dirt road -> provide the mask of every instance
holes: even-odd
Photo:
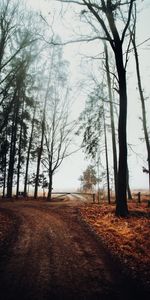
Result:
[[[1,249],[0,274],[0,299],[3,300],[24,300],[73,299],[98,299],[102,300],[111,299],[117,300],[130,299],[136,299],[136,291],[132,285],[128,286],[129,282],[121,277],[117,267],[113,264],[101,245],[80,221],[78,212],[79,200],[70,199],[68,202],[51,204],[44,202],[27,201],[0,203],[0,211],[4,214],[9,215],[9,218],[13,218],[14,225],[7,237],[7,240]]]

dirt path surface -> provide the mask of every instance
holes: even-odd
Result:
[[[44,202],[27,201],[0,203],[0,211],[13,219],[13,227],[7,237],[7,241],[1,246],[0,277],[0,299],[3,300],[24,300],[73,299],[98,299],[102,300],[110,299],[119,300],[136,298],[138,292],[133,285],[123,278],[118,271],[118,267],[113,264],[101,245],[88,230],[79,219],[78,208],[81,199],[70,197],[70,200],[63,203],[54,203],[52,204]],[[141,299],[147,299],[142,297]]]

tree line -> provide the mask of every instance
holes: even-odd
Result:
[[[76,123],[69,120],[69,113],[70,91],[68,76],[68,62],[63,59],[63,45],[74,41],[63,42],[52,30],[52,25],[47,27],[47,20],[40,15],[30,11],[22,2],[3,0],[0,5],[0,127],[0,182],[4,196],[11,197],[15,194],[17,198],[23,185],[23,192],[25,196],[30,185],[34,186],[34,197],[37,198],[39,185],[43,188],[48,188],[48,199],[51,199],[53,176],[65,157],[69,155],[68,151]],[[92,75],[93,90],[88,93],[85,110],[81,115],[78,132],[83,138],[83,144],[86,154],[96,161],[99,169],[102,151],[105,155],[108,198],[110,202],[110,170],[108,142],[108,135],[111,131],[113,162],[113,173],[116,201],[116,213],[119,217],[128,215],[127,192],[130,193],[129,185],[127,131],[127,88],[128,84],[126,75],[129,57],[134,52],[138,88],[141,105],[143,131],[147,154],[149,181],[150,183],[150,142],[147,122],[145,98],[142,82],[138,52],[138,48],[136,44],[137,5],[140,1],[94,0],[62,0],[58,2],[67,6],[68,13],[73,11],[72,7],[76,6],[81,24],[80,28],[82,32],[82,23],[84,24],[83,28],[86,32],[76,38],[75,42],[90,41],[97,40],[99,45],[103,44],[103,51],[100,66],[100,77]],[[108,118],[110,122],[108,129]]]
[[[0,2],[0,121],[0,183],[2,190],[3,197],[11,198],[14,194],[18,199],[20,192],[26,197],[30,184],[33,188],[34,192],[34,197],[37,198],[39,186],[48,189],[48,199],[51,199],[53,175],[62,162],[67,153],[72,137],[72,133],[74,126],[74,122],[69,122],[69,101],[68,66],[68,62],[63,59],[63,51],[61,46],[55,47],[46,44],[44,40],[47,29],[44,21],[42,22],[41,16],[28,9],[23,2],[5,0]]]

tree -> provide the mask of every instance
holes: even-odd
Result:
[[[17,181],[16,196],[18,196],[19,190],[20,172],[21,164],[23,160],[23,150],[26,146],[27,142],[27,126],[26,122],[30,117],[27,109],[33,105],[32,99],[27,95],[28,80],[29,80],[28,76],[28,72],[29,66],[31,62],[28,53],[26,59],[21,58],[16,60],[15,64],[20,64],[20,67],[13,83],[12,89],[13,93],[12,97],[14,98],[11,113],[8,120],[12,123],[11,136],[9,156],[8,176],[7,183],[7,196],[10,197],[12,196],[13,179],[14,175],[16,161],[17,163]],[[31,83],[31,77],[30,80]]]
[[[80,179],[81,183],[83,191],[93,191],[93,189],[97,182],[96,172],[93,166],[91,164],[90,167],[89,165],[85,171],[84,171],[82,176],[80,176],[79,181]]]
[[[48,199],[51,200],[51,196],[53,180],[53,176],[56,170],[61,164],[65,156],[68,155],[67,151],[70,144],[71,132],[74,126],[74,122],[69,125],[68,116],[68,99],[69,89],[67,86],[67,72],[68,62],[63,59],[63,54],[61,45],[60,47],[50,49],[50,62],[48,67],[45,72],[48,73],[47,84],[45,93],[44,98],[43,111],[41,123],[41,137],[40,144],[38,148],[37,163],[34,197],[37,198],[38,188],[38,178],[40,171],[41,162],[46,169],[48,173],[49,182],[48,189]]]
[[[24,196],[26,196],[27,192],[27,184],[28,180],[29,164],[30,160],[31,150],[33,146],[33,139],[34,129],[36,121],[35,117],[36,111],[36,105],[35,103],[34,108],[33,115],[31,125],[31,132],[30,134],[28,147],[27,152],[26,164],[25,171],[24,189]]]
[[[141,103],[142,115],[142,122],[144,134],[146,147],[147,153],[148,168],[149,178],[149,191],[150,189],[150,137],[148,131],[147,121],[146,110],[145,100],[144,91],[142,85],[142,81],[141,76],[139,59],[137,46],[136,43],[136,18],[137,20],[136,13],[136,4],[135,4],[134,23],[134,25],[133,30],[130,30],[130,34],[133,48],[135,58],[136,70],[137,79],[138,85],[138,89]]]
[[[0,111],[4,111],[3,110],[7,103],[7,108],[2,115],[0,127],[0,133],[6,125],[10,114],[12,110],[13,104],[15,100],[15,97],[9,97],[15,76],[19,72],[19,68],[21,68],[21,64],[16,64],[16,60],[20,60],[20,57],[27,56],[27,51],[32,53],[34,44],[38,40],[35,37],[35,33],[30,23],[31,15],[29,12],[24,10],[23,3],[20,3],[17,1],[4,0],[0,2]],[[25,21],[22,24],[22,19]]]
[[[44,108],[41,124],[41,138],[39,147],[37,149],[37,161],[36,176],[35,181],[34,198],[36,199],[38,195],[38,184],[39,180],[40,168],[41,160],[43,149],[44,140],[45,126],[45,114],[46,106],[44,103]]]
[[[105,116],[104,103],[103,106],[103,113],[104,129],[104,134],[105,146],[105,150],[106,164],[107,180],[107,184],[108,200],[109,205],[110,203],[110,183],[109,168],[108,153],[107,137],[106,124]]]
[[[3,131],[3,133],[0,137],[0,146],[1,144],[0,151],[0,177],[1,175],[0,180],[0,185],[3,189],[3,197],[5,197],[6,180],[7,168],[8,161],[7,160],[7,156],[9,147],[8,134],[8,129],[6,126],[5,131]]]
[[[45,132],[46,120],[46,115],[47,105],[49,94],[49,90],[52,77],[53,63],[53,58],[54,52],[52,49],[50,64],[49,71],[48,69],[49,75],[47,85],[45,93],[43,109],[41,124],[41,135],[40,144],[37,149],[37,159],[36,176],[35,181],[34,198],[36,199],[38,195],[38,184],[39,180],[40,168],[41,160],[43,151],[44,139]]]
[[[114,175],[115,193],[117,196],[117,157],[116,140],[115,129],[114,114],[113,103],[112,88],[110,72],[109,61],[109,59],[107,45],[108,44],[104,43],[105,62],[105,66],[106,70],[107,78],[108,94],[110,106],[110,111],[111,129],[112,140],[113,158],[113,163]]]
[[[28,10],[23,10],[23,2],[20,3],[16,0],[12,1],[8,0],[4,0],[0,2],[0,121],[0,140],[1,144],[0,151],[0,181],[3,188],[3,195],[5,195],[6,183],[7,180],[7,196],[11,197],[15,184],[16,192],[16,196],[18,196],[20,185],[22,178],[22,172],[25,166],[24,192],[26,196],[28,179],[31,167],[35,166],[31,161],[31,156],[35,159],[34,154],[38,152],[37,158],[35,188],[36,197],[38,192],[38,184],[40,173],[41,161],[45,145],[45,136],[46,116],[50,107],[50,97],[52,93],[54,82],[58,89],[65,84],[65,80],[63,74],[65,67],[62,61],[62,51],[60,46],[49,54],[49,49],[45,46],[44,38],[41,40],[41,32],[44,36],[44,27],[40,25],[41,31],[37,30],[37,21],[35,30],[33,18],[36,22],[34,13]],[[35,118],[35,111],[33,114],[33,107],[36,106],[37,98],[41,100],[37,114],[38,122]],[[45,91],[45,84],[44,80],[49,72],[50,73],[47,86],[47,91]],[[43,52],[45,59],[50,61],[49,70],[43,59]],[[38,137],[39,145],[34,137],[38,129]],[[44,78],[42,83],[41,77],[44,72]],[[46,105],[49,100],[49,106]],[[41,68],[43,72],[41,75]],[[42,107],[42,113],[40,110]]]
[[[118,126],[119,148],[119,161],[118,166],[117,187],[116,210],[116,215],[124,217],[128,215],[127,199],[126,191],[127,185],[127,136],[126,132],[127,114],[127,94],[126,71],[126,62],[124,62],[123,53],[123,46],[127,31],[131,21],[134,0],[125,1],[122,3],[121,1],[107,0],[108,1],[103,0],[99,1],[83,0],[75,1],[77,0],[60,0],[61,2],[70,3],[81,5],[82,9],[81,14],[83,17],[85,15],[86,22],[92,27],[90,28],[95,28],[95,23],[92,22],[92,20],[100,25],[102,29],[102,33],[98,34],[94,39],[98,39],[108,41],[114,54],[118,78],[119,106],[119,122]],[[122,13],[126,14],[126,24],[121,28],[119,21],[119,27],[117,23],[117,18],[119,18],[119,14],[122,18]]]
[[[88,97],[84,110],[81,114],[79,119],[80,123],[78,134],[82,132],[83,136],[83,140],[82,145],[84,150],[86,154],[96,162],[97,168],[99,173],[100,160],[100,156],[102,156],[103,152],[105,153],[106,169],[107,191],[108,199],[108,203],[110,203],[110,179],[108,151],[107,127],[106,121],[105,102],[108,103],[107,98],[105,95],[105,87],[103,83],[96,85]]]
[[[44,172],[40,173],[39,172],[38,181],[38,187],[41,187],[43,190],[43,197],[45,197],[45,189],[49,188],[48,187],[48,182],[47,178],[44,174]],[[36,174],[34,173],[33,172],[30,178],[27,182],[29,186],[30,185],[35,186],[36,178]]]
[[[76,132],[77,135],[82,134],[83,137],[82,142],[82,146],[85,152],[91,159],[95,159],[97,154],[102,152],[103,143],[103,139],[102,139],[104,131],[103,122],[103,97],[101,93],[102,84],[96,84],[98,85],[94,87],[92,91],[88,96],[85,104],[85,108],[84,109],[80,115],[79,120],[79,127],[77,133]]]
[[[12,197],[13,180],[14,172],[14,168],[16,152],[17,135],[18,127],[18,123],[20,106],[22,101],[21,100],[22,98],[20,97],[22,81],[22,76],[24,76],[23,72],[21,77],[21,73],[19,72],[16,77],[16,79],[14,83],[14,90],[13,97],[14,101],[12,119],[12,123],[11,140],[10,144],[9,161],[8,171],[7,186],[7,197]]]
[[[48,171],[49,180],[48,191],[48,197],[47,195],[48,200],[51,200],[52,187],[53,183],[53,177],[56,171],[60,166],[65,158],[66,157],[70,155],[71,151],[71,149],[69,152],[69,147],[71,143],[75,125],[74,121],[70,123],[68,119],[69,115],[69,113],[67,101],[67,92],[65,97],[62,102],[62,99],[55,98],[53,99],[53,103],[51,109],[51,115],[47,126],[45,139],[46,141],[46,146],[47,154],[44,160],[43,161],[44,167],[45,165]]]

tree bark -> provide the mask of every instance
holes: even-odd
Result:
[[[106,126],[105,117],[104,106],[103,108],[103,112],[104,126],[104,130],[105,146],[105,151],[106,165],[107,181],[107,192],[108,202],[110,205],[110,183],[109,172],[109,168],[108,153],[107,139]]]
[[[110,75],[109,64],[108,51],[106,43],[104,45],[105,54],[106,70],[107,77],[108,91],[110,107],[110,111],[111,127],[112,142],[113,156],[113,162],[114,176],[115,194],[117,197],[117,157],[116,140],[115,131],[114,116],[112,96],[111,85],[111,79]]]
[[[23,114],[24,108],[22,108],[21,118],[20,133],[19,138],[19,142],[18,157],[17,172],[17,179],[16,194],[16,198],[18,198],[19,192],[20,176],[21,161],[21,157],[22,143],[22,138],[23,122]],[[24,107],[24,102],[23,105]]]
[[[25,198],[27,194],[27,188],[28,174],[29,166],[30,158],[30,154],[32,146],[33,138],[34,126],[35,116],[36,110],[36,106],[34,109],[32,121],[31,135],[30,136],[28,149],[27,153],[26,166],[25,176],[24,187],[24,194]]]
[[[137,79],[138,83],[138,88],[141,102],[142,114],[142,120],[144,133],[146,146],[147,152],[148,167],[149,173],[149,192],[150,190],[150,142],[149,138],[147,125],[146,112],[145,102],[144,95],[142,87],[142,85],[140,71],[139,61],[137,49],[136,45],[135,36],[135,32],[132,37],[132,42],[134,51],[136,66]]]
[[[16,150],[17,132],[18,122],[19,104],[19,95],[16,99],[15,103],[14,112],[14,117],[12,127],[11,145],[10,146],[9,164],[8,170],[7,187],[7,197],[11,198],[12,196],[13,181],[14,169],[15,158]]]
[[[5,151],[4,158],[4,171],[3,175],[4,173],[3,177],[4,175],[3,184],[3,197],[5,197],[6,182],[7,167],[7,154]],[[7,139],[7,134],[6,137]]]
[[[44,137],[45,125],[45,114],[44,114],[42,122],[42,126],[41,141],[40,146],[38,150],[37,168],[36,173],[35,183],[34,198],[36,199],[38,195],[38,186],[39,178],[40,168],[41,158],[43,150]]]
[[[53,171],[49,172],[49,180],[48,193],[47,200],[50,201],[51,201],[52,197],[52,189],[53,181],[52,183],[53,176],[52,172]]]
[[[119,163],[118,168],[117,187],[116,208],[116,215],[119,216],[124,217],[128,215],[127,198],[126,190],[127,188],[127,135],[126,131],[127,117],[127,98],[126,77],[126,73],[123,62],[123,57],[122,46],[121,41],[118,41],[117,45],[116,43],[115,54],[116,64],[119,82],[119,103],[120,101],[119,110],[119,122],[118,126],[119,148]]]

